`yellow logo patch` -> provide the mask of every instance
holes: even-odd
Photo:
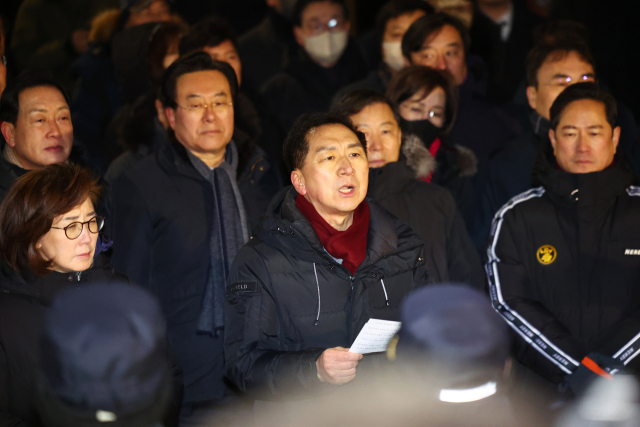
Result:
[[[557,255],[557,251],[553,246],[549,245],[544,245],[538,249],[537,254],[537,258],[540,263],[544,265],[548,265],[555,261]]]

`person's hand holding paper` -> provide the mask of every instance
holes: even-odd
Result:
[[[341,385],[349,382],[355,378],[356,374],[356,368],[359,361],[363,358],[362,354],[354,353],[343,347],[335,347],[324,351],[316,362],[318,377],[321,381],[336,385]]]

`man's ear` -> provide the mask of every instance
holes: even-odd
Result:
[[[403,56],[404,63],[405,67],[407,67],[411,65],[411,63],[409,59],[405,56]]]
[[[293,27],[294,36],[296,40],[296,41],[300,46],[304,47],[305,43],[305,38],[304,36],[302,27],[296,26]]]
[[[8,145],[13,148],[15,147],[15,127],[13,124],[6,122],[2,122],[0,125],[0,129]]]
[[[350,32],[351,26],[351,22],[347,20],[344,25],[345,29],[346,32]]]
[[[555,156],[556,144],[555,131],[552,129],[550,129],[549,132],[549,138],[551,142],[551,144],[554,150],[554,154]]]
[[[537,91],[536,87],[532,86],[527,86],[526,91],[526,93],[530,107],[534,110],[536,109],[537,101]]]
[[[175,130],[175,112],[172,108],[166,107],[164,110],[166,116],[170,127]]]
[[[619,141],[621,130],[620,126],[614,127],[612,139],[614,146],[614,153],[617,152],[617,148]]]
[[[307,192],[305,185],[305,180],[301,170],[300,169],[296,169],[291,172],[291,181],[295,189],[300,195],[305,196]]]

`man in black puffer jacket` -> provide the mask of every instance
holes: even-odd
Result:
[[[533,182],[541,185],[511,199],[495,216],[487,252],[488,260],[486,267],[494,307],[521,337],[515,343],[515,357],[524,365],[553,383],[560,383],[577,394],[597,375],[609,377],[621,370],[638,371],[640,343],[640,230],[640,188],[635,186],[638,180],[623,154],[616,154],[621,128],[615,127],[616,105],[612,97],[599,89],[596,83],[579,83],[565,89],[551,106],[551,144],[543,144],[534,167]]]
[[[264,220],[257,228],[253,239],[239,251],[229,276],[225,312],[225,355],[227,376],[242,390],[250,393],[260,400],[292,400],[291,393],[298,398],[333,391],[336,385],[346,384],[361,375],[360,354],[347,351],[368,319],[398,320],[400,304],[405,296],[415,289],[429,283],[423,243],[410,228],[371,200],[364,201],[367,189],[368,171],[364,135],[354,129],[348,118],[321,113],[300,116],[283,144],[294,187],[282,190],[273,200]],[[254,417],[264,425],[281,425],[293,421],[285,403],[277,405]],[[267,419],[277,413],[277,421]],[[366,356],[361,365],[371,362]],[[292,404],[291,410],[301,409]]]

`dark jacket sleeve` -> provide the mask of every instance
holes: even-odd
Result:
[[[26,422],[22,419],[8,412],[8,406],[10,390],[8,384],[9,367],[7,366],[6,355],[2,343],[0,343],[0,427],[30,427],[30,424]]]
[[[282,336],[280,318],[274,296],[270,290],[270,277],[260,253],[246,245],[238,254],[231,269],[227,283],[227,292],[225,308],[225,317],[224,346],[226,375],[239,389],[260,400],[276,400],[289,393],[310,393],[323,386],[317,377],[315,362],[324,350],[318,348],[294,351],[286,351],[286,337]]]
[[[567,328],[560,322],[537,300],[535,288],[536,284],[530,280],[531,274],[525,263],[525,253],[528,246],[526,241],[527,232],[521,217],[515,211],[508,211],[503,218],[496,217],[487,251],[488,260],[486,266],[490,295],[494,307],[517,333],[517,337],[514,341],[515,357],[525,366],[554,383],[560,383],[566,375],[571,374],[579,365],[583,357],[588,353],[586,343],[571,334]]]
[[[458,210],[452,197],[447,192],[447,204],[450,205],[449,210],[451,214],[448,219],[447,242],[447,254],[449,277],[452,282],[465,283],[479,290],[485,290],[485,277],[480,258],[470,239],[464,222]]]
[[[115,269],[127,275],[133,283],[149,288],[150,259],[152,226],[148,210],[145,204],[143,195],[135,183],[125,175],[118,179],[112,189],[113,235],[113,254],[111,260]]]

